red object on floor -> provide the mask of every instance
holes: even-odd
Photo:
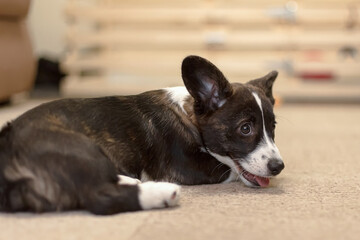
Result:
[[[303,72],[298,74],[298,76],[302,79],[308,81],[330,81],[335,79],[335,75],[331,72]]]

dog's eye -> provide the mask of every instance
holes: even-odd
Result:
[[[240,126],[240,130],[241,134],[246,136],[251,134],[252,132],[252,128],[250,123],[244,123],[244,124]]]
[[[274,130],[276,127],[277,122],[275,120],[272,127],[273,127]]]

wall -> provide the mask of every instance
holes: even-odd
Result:
[[[30,12],[28,18],[28,24],[30,32],[35,53],[38,56],[45,56],[53,58],[58,58],[62,56],[64,52],[65,46],[64,36],[65,30],[65,23],[64,19],[63,10],[66,0],[33,0],[31,4]]]

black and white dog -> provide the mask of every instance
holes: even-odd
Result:
[[[278,72],[272,72],[261,78],[253,80],[245,84],[229,83],[219,69],[207,60],[197,56],[189,56],[182,62],[182,76],[185,86],[152,91],[132,96],[117,96],[87,99],[67,99],[55,101],[38,106],[6,125],[0,132],[0,210],[9,212],[22,211],[34,211],[39,212],[78,209],[86,209],[96,214],[112,214],[127,211],[175,206],[178,202],[180,187],[174,183],[187,185],[221,183],[240,180],[250,187],[267,187],[270,178],[280,173],[284,166],[282,159],[274,142],[275,117],[273,113],[274,99],[272,93],[272,86]]]

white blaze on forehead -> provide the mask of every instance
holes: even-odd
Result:
[[[266,130],[265,123],[264,114],[261,100],[257,93],[253,92],[252,94],[254,97],[260,109],[262,117],[262,129],[263,135],[262,139],[259,144],[253,152],[248,155],[242,163],[242,166],[248,171],[256,175],[265,176],[269,175],[267,164],[268,164],[269,159],[274,158],[281,160],[281,157],[278,149],[271,138],[269,137]]]
[[[264,139],[266,143],[273,146],[274,147],[276,147],[273,141],[268,137],[267,132],[265,126],[264,112],[263,111],[261,99],[259,97],[257,93],[254,92],[252,93],[257,103],[258,104],[261,111],[263,127]]]

